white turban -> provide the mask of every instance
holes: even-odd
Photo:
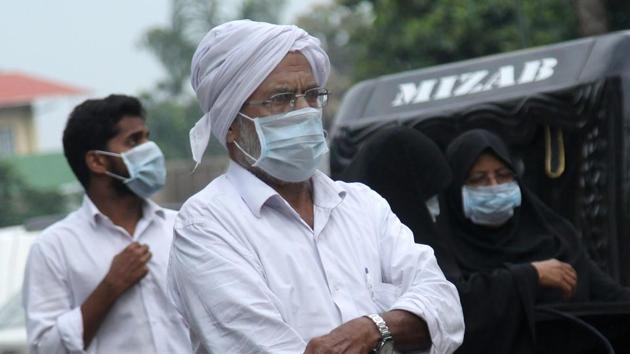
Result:
[[[324,86],[328,78],[330,67],[328,56],[320,46],[320,41],[297,26],[289,25],[278,25],[247,20],[239,20],[225,23],[210,30],[201,41],[192,59],[191,74],[191,82],[204,114],[190,131],[190,141],[193,158],[199,165],[212,133],[225,148],[226,136],[229,128],[244,103],[287,54],[292,51],[298,51],[304,55],[309,63],[318,85]]]

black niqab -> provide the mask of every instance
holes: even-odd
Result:
[[[519,176],[514,177],[521,188],[522,201],[510,221],[497,229],[476,225],[465,217],[462,206],[462,187],[473,165],[483,153],[491,153],[514,171],[514,166],[507,147],[500,138],[485,130],[471,130],[454,139],[448,147],[446,155],[453,174],[453,180],[443,197],[446,202],[439,227],[443,235],[449,235],[455,259],[463,274],[462,279],[455,282],[460,294],[467,328],[464,343],[458,352],[471,353],[484,352],[491,347],[496,353],[527,352],[548,352],[539,346],[544,342],[548,348],[560,348],[567,353],[584,347],[592,338],[581,338],[568,342],[562,338],[572,331],[564,319],[543,326],[535,325],[540,330],[538,343],[534,344],[534,322],[539,320],[538,305],[563,306],[562,311],[566,313],[583,308],[583,302],[626,301],[630,300],[630,292],[617,284],[590,261],[577,236],[577,232],[569,222],[551,210],[523,185]],[[554,258],[572,265],[578,276],[577,288],[573,297],[569,300],[563,299],[559,290],[539,286],[537,273],[530,262],[546,260]],[[617,348],[625,346],[624,339],[628,335],[608,332],[609,338],[618,343]],[[618,328],[606,317],[598,316],[598,320],[603,319],[604,327]]]
[[[404,127],[394,127],[381,131],[369,139],[361,148],[351,163],[342,173],[341,179],[348,182],[360,182],[366,184],[388,201],[392,210],[404,224],[412,230],[416,243],[428,244],[434,248],[437,260],[444,273],[457,273],[456,268],[443,238],[439,236],[426,205],[427,200],[441,192],[448,186],[451,179],[451,173],[447,162],[439,148],[432,140],[416,129]]]
[[[473,224],[464,214],[462,204],[462,188],[471,168],[483,153],[493,154],[514,172],[514,166],[507,147],[498,137],[487,131],[476,129],[463,134],[449,144],[446,155],[453,173],[453,181],[446,194],[450,229],[460,265],[465,271],[478,271],[494,269],[508,263],[526,263],[554,258],[574,265],[582,255],[575,229],[568,222],[548,208],[522,184],[519,176],[514,177],[521,190],[522,200],[521,207],[515,208],[514,215],[506,224],[498,228],[490,228]]]

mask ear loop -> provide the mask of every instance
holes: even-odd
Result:
[[[108,156],[121,158],[122,160],[122,155],[120,154],[107,151],[99,150],[92,150],[96,153]],[[119,180],[125,182],[129,179],[105,170],[105,174],[111,177]]]
[[[242,153],[253,162],[254,165],[257,160],[252,155],[247,152],[238,144],[236,140],[233,142],[235,145],[241,152]]]
[[[235,139],[233,143],[234,143],[237,148],[248,158],[252,161],[252,166],[254,166],[258,160],[254,157],[238,144],[237,140]],[[243,113],[239,112],[238,114],[242,117],[243,117],[249,120],[253,123],[255,124],[254,119],[248,116]],[[239,139],[240,137],[240,130],[239,132]],[[239,124],[242,124],[242,123],[239,122]],[[242,125],[241,126],[241,131],[242,129]]]
[[[118,153],[108,152],[110,151],[96,150],[92,150],[92,151],[100,154],[109,156],[122,158],[122,155]]]

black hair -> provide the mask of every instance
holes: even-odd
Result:
[[[65,127],[63,135],[64,154],[74,174],[86,190],[89,186],[90,172],[85,161],[86,153],[92,150],[106,150],[107,142],[118,134],[117,124],[124,117],[131,116],[145,119],[145,111],[141,103],[137,98],[129,96],[112,94],[102,99],[89,99],[76,106],[71,113]]]

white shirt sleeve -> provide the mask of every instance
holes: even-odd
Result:
[[[289,326],[283,318],[277,305],[279,300],[267,286],[261,268],[256,261],[256,255],[241,243],[234,239],[224,230],[211,226],[209,221],[175,228],[175,236],[171,251],[168,275],[169,291],[173,302],[189,324],[192,336],[197,338],[208,353],[239,353],[302,354],[307,345],[295,330]]]
[[[25,307],[29,348],[29,352],[47,354],[83,353],[83,325],[80,307],[71,307],[71,300],[72,296],[61,261],[57,257],[57,253],[48,245],[41,242],[35,242],[30,249],[26,267],[23,288],[23,303]]]
[[[396,285],[402,293],[394,302],[390,309],[406,310],[426,320],[432,341],[431,354],[452,353],[462,344],[464,332],[464,323],[463,314],[457,290],[454,285],[447,280],[438,265],[431,246],[415,244],[412,231],[400,222],[384,199],[378,196],[378,205],[382,218],[382,237],[380,241],[382,278],[386,282]]]

